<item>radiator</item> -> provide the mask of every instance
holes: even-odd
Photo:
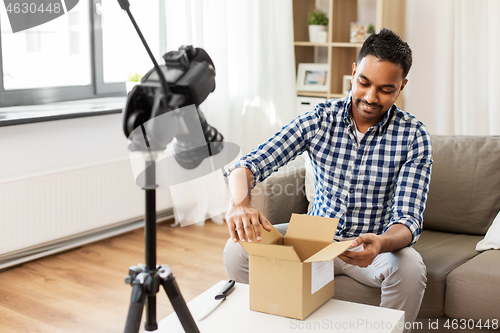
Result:
[[[68,170],[55,173],[8,181],[0,183],[0,268],[47,254],[80,244],[139,227],[144,217],[144,191],[135,185],[129,160],[120,161]],[[169,190],[157,190],[157,209],[164,216],[173,217]]]

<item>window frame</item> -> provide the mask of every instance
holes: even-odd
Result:
[[[90,54],[91,83],[87,85],[36,88],[9,90],[4,90],[3,56],[1,51],[0,54],[0,108],[14,106],[38,105],[59,102],[79,100],[106,97],[115,97],[126,96],[125,82],[111,83],[104,83],[103,72],[103,51],[101,22],[102,18],[96,8],[101,4],[102,0],[89,0],[89,22],[91,29],[89,29],[90,39],[90,46],[89,50]],[[165,26],[165,22],[164,7],[164,0],[159,0],[160,14],[160,29]],[[0,51],[2,46],[2,37],[0,33]],[[162,41],[160,47],[163,48],[165,41]],[[164,35],[164,32],[160,31],[160,36]]]

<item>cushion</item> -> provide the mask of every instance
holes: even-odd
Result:
[[[500,212],[499,212],[487,232],[484,239],[481,240],[476,246],[476,251],[482,251],[490,249],[500,249]]]
[[[250,203],[252,207],[260,211],[272,224],[276,224],[289,222],[292,213],[297,213],[301,214],[306,212],[308,203],[305,196],[304,181],[304,160],[300,157],[281,168],[265,180],[255,186],[251,193]]]
[[[454,270],[448,275],[445,306],[445,313],[448,317],[462,319],[481,319],[482,321],[495,319],[500,320],[500,264],[500,251],[496,250],[491,250],[482,253],[472,259]]]
[[[484,235],[487,231],[497,213],[500,209],[500,142],[500,136],[432,136],[434,160],[427,206],[424,217],[424,229],[478,235]]]
[[[447,275],[457,267],[479,254],[475,249],[477,243],[481,236],[465,235],[424,230],[414,247],[421,255],[427,268],[427,285],[419,315],[419,317],[438,317],[444,315],[444,303],[446,287],[446,281]]]
[[[334,299],[342,300],[352,302],[376,306],[380,306],[381,296],[381,289],[364,285],[348,276],[344,275],[335,275],[334,280]]]

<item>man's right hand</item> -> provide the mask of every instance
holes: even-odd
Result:
[[[261,226],[268,231],[272,231],[268,221],[261,212],[246,204],[238,204],[240,205],[230,206],[226,214],[226,220],[231,238],[235,244],[238,240],[252,242],[254,241],[254,234],[256,242],[261,240]]]
[[[261,241],[261,225],[266,230],[271,231],[269,223],[262,213],[250,206],[250,192],[253,187],[254,181],[254,175],[250,170],[244,167],[233,169],[229,177],[229,198],[230,204],[226,216],[226,220],[229,230],[230,236],[235,243],[239,240],[252,242],[255,236],[256,241]]]

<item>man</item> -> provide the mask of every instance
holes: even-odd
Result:
[[[305,151],[309,153],[314,172],[315,196],[310,215],[340,218],[334,241],[353,239],[351,249],[335,259],[335,274],[345,274],[366,285],[381,288],[381,306],[406,311],[406,321],[413,322],[418,313],[426,285],[426,269],[420,255],[411,247],[419,238],[429,186],[432,160],[432,150],[430,137],[424,125],[408,113],[401,111],[394,103],[407,83],[406,77],[411,67],[412,59],[410,47],[390,30],[384,29],[380,33],[370,36],[362,46],[357,62],[352,67],[352,89],[347,98],[327,101],[316,106],[314,110],[298,117],[268,140],[243,158],[228,171],[229,179],[230,205],[226,216],[230,237],[224,251],[224,259],[229,278],[248,283],[248,255],[236,241],[260,241],[261,229],[270,230],[267,219],[249,205],[249,192],[257,182],[261,182],[273,172]],[[284,233],[287,225],[280,225],[276,228]]]

